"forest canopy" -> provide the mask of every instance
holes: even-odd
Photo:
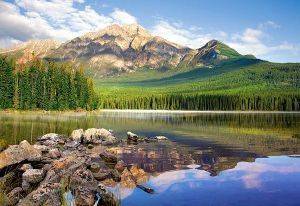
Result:
[[[7,109],[11,108],[15,109],[28,110],[40,109],[49,110],[63,110],[72,109],[72,110],[80,108],[88,110],[96,109],[98,105],[98,98],[94,90],[93,80],[84,76],[82,69],[74,69],[71,65],[64,63],[43,62],[43,61],[36,59],[23,65],[16,65],[14,61],[5,57],[0,57],[0,109]]]

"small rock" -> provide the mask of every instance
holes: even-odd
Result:
[[[118,139],[114,136],[111,135],[107,136],[107,137],[103,139],[101,144],[104,145],[112,145],[117,143],[118,141]]]
[[[30,184],[38,183],[42,181],[44,177],[44,171],[40,169],[29,169],[25,171],[22,175],[22,179],[24,182],[28,182]]]
[[[93,206],[95,202],[95,191],[94,191],[89,188],[80,186],[75,189],[75,205]]]
[[[126,166],[123,160],[120,160],[120,162],[119,160],[115,166],[115,168],[117,171],[122,173]]]
[[[117,157],[112,154],[105,151],[106,152],[102,152],[100,155],[100,156],[105,162],[115,164],[117,163]]]
[[[90,167],[91,172],[95,173],[99,172],[100,166],[100,164],[93,162]]]
[[[48,147],[44,145],[40,145],[36,144],[34,145],[33,146],[33,147],[41,152],[43,152],[44,153],[49,151],[49,147]]]
[[[49,155],[52,159],[56,159],[60,157],[61,157],[61,155],[60,151],[56,148],[52,149],[49,150]]]
[[[73,130],[70,137],[71,139],[72,140],[77,142],[81,142],[83,137],[84,133],[83,129],[75,129],[77,130]]]
[[[111,177],[111,169],[108,169],[110,168],[103,166],[105,167],[100,167],[98,172],[92,173],[95,179],[99,181],[102,181],[106,179]]]
[[[127,139],[131,141],[136,141],[134,142],[138,141],[138,137],[139,139],[138,135],[135,134],[131,132],[127,132]]]
[[[42,169],[45,175],[50,169],[51,167],[51,164],[45,164]]]
[[[119,182],[121,180],[121,176],[119,172],[116,170],[112,170],[111,172],[111,176],[114,181]]]
[[[23,196],[24,191],[23,190],[21,187],[17,187],[15,188],[10,192],[9,192],[7,196],[9,201],[9,204],[12,205],[16,205],[18,202]]]
[[[61,135],[54,133],[48,133],[37,139],[39,142],[39,143],[43,145],[52,147],[57,145],[58,144],[63,144],[65,143],[65,139],[63,135]]]
[[[33,167],[29,164],[23,164],[21,168],[20,167],[20,171],[24,172],[29,169],[33,169]]]
[[[55,133],[49,133],[42,136],[43,137],[38,138],[38,141],[53,140],[54,141],[58,140],[60,135],[59,135]]]
[[[168,138],[164,136],[156,136],[155,138],[158,140],[168,140]]]
[[[23,179],[22,184],[21,186],[24,191],[28,191],[30,187],[30,185],[26,180],[25,182]]]
[[[93,149],[94,146],[91,144],[90,144],[86,147],[89,149]]]
[[[79,146],[81,144],[75,141],[70,141],[65,143],[65,147],[70,148],[75,148]]]

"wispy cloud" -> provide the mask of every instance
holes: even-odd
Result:
[[[133,16],[124,10],[123,10],[116,8],[110,15],[114,20],[121,24],[132,24],[137,23],[137,21],[136,17]]]

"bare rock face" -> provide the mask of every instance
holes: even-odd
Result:
[[[17,63],[22,64],[32,60],[33,59],[37,57],[42,58],[49,54],[51,52],[55,49],[59,47],[60,43],[57,41],[50,39],[47,39],[43,40],[31,40],[24,43],[19,44],[13,47],[0,52],[0,54],[4,54],[4,55],[17,53],[22,55],[17,59]]]
[[[7,148],[7,149],[0,153],[0,169],[2,169],[7,166],[19,163],[22,161],[27,160],[36,160],[42,158],[41,153],[40,151],[36,149],[25,140],[18,145],[12,145]]]

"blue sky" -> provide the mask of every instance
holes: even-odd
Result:
[[[154,0],[148,1],[134,0],[20,0],[5,0],[0,2],[0,47],[8,47],[13,44],[31,39],[39,39],[52,38],[65,41],[90,31],[98,30],[115,23],[122,24],[138,23],[155,35],[159,35],[173,42],[194,48],[200,47],[210,40],[217,39],[222,41],[243,54],[253,54],[262,59],[279,62],[300,62],[300,1],[294,0],[254,0],[250,1],[238,0],[192,0],[188,1],[170,0]]]

